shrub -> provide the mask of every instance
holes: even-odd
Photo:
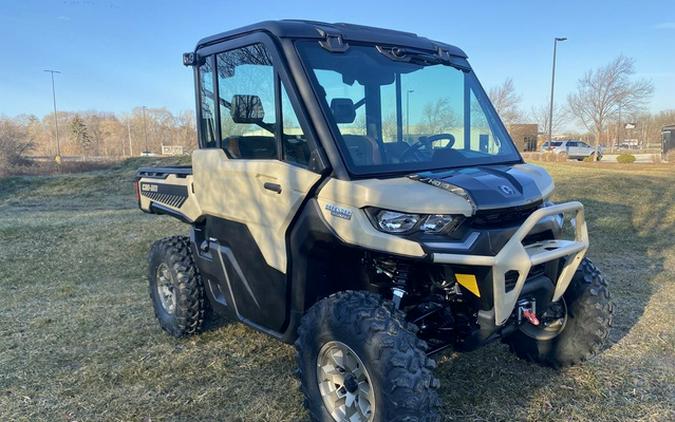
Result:
[[[616,161],[623,164],[628,164],[632,163],[636,161],[636,157],[632,154],[628,153],[623,153],[619,155],[618,155]]]
[[[542,153],[541,159],[544,161],[551,162],[558,161],[560,155],[556,153],[551,151],[547,151]]]
[[[666,160],[670,163],[675,163],[675,150],[670,150],[666,155]]]
[[[8,119],[0,119],[0,175],[6,175],[10,173],[13,168],[30,165],[30,161],[25,158],[25,154],[33,147],[33,143],[24,127]]]
[[[526,161],[541,161],[542,159],[542,153],[538,152],[522,152],[521,154]]]

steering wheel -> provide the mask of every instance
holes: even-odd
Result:
[[[442,133],[429,136],[421,136],[416,142],[409,146],[407,150],[403,152],[399,158],[402,163],[408,158],[415,158],[419,161],[423,161],[427,159],[424,155],[421,149],[425,148],[431,151],[433,148],[432,144],[436,141],[446,139],[450,142],[443,148],[451,148],[455,142],[455,138],[452,134],[446,133]]]

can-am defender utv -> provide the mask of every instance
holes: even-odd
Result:
[[[433,354],[445,349],[470,350],[500,338],[521,358],[556,367],[578,363],[596,353],[608,334],[612,312],[606,282],[598,269],[584,257],[589,245],[583,207],[579,202],[552,204],[553,180],[542,168],[524,163],[470,66],[462,49],[407,33],[354,25],[299,21],[264,22],[202,39],[183,61],[194,68],[199,142],[190,167],[141,168],[136,176],[141,210],[171,215],[191,225],[189,237],[168,237],[153,244],[149,258],[150,295],[162,328],[176,337],[199,333],[207,311],[228,315],[297,348],[299,373],[308,411],[315,420],[358,421],[423,421],[439,419]]]

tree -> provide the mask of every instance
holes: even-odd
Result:
[[[653,92],[653,83],[647,79],[632,80],[635,73],[634,59],[621,55],[610,63],[595,70],[588,70],[577,83],[577,91],[568,96],[568,105],[571,113],[590,131],[594,132],[596,148],[599,148],[601,137],[609,121],[617,116],[620,111],[624,113],[634,113],[643,109]]]
[[[73,142],[77,144],[80,148],[83,154],[89,151],[92,145],[92,139],[90,135],[87,127],[82,119],[79,115],[75,115],[71,121],[70,126],[70,130],[73,138]]]
[[[442,133],[448,129],[457,126],[458,121],[455,113],[451,106],[450,102],[448,98],[440,98],[435,101],[426,104],[423,109],[423,120],[419,126],[419,133],[428,135]]]
[[[504,123],[508,125],[516,123],[522,120],[523,114],[520,109],[521,96],[517,94],[512,78],[507,78],[501,85],[490,88],[488,95],[494,107]]]
[[[529,116],[530,119],[538,124],[539,132],[548,134],[549,130],[550,109],[548,103],[532,107]],[[559,133],[563,128],[568,117],[568,111],[558,104],[554,104],[553,115],[553,122],[552,133]]]
[[[29,136],[26,127],[14,121],[3,118],[0,121],[0,175],[8,174],[12,167],[26,165],[30,162],[24,157],[26,153],[33,148],[34,144],[32,140]]]

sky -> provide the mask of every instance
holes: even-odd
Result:
[[[208,1],[36,0],[0,0],[0,115],[34,114],[41,117],[52,111],[51,81],[44,69],[60,70],[55,80],[58,110],[126,112],[138,106],[165,107],[174,112],[194,109],[192,70],[182,65],[182,53],[192,50],[199,38],[262,20],[291,18],[354,23],[407,31],[458,46],[467,52],[471,64],[486,90],[511,77],[522,99],[522,110],[549,103],[553,37],[567,37],[569,41],[559,44],[556,83],[556,103],[563,103],[585,71],[604,65],[620,54],[635,58],[637,77],[652,79],[656,90],[649,105],[651,111],[675,108],[675,18],[672,0],[614,1],[452,1],[344,0],[329,2],[306,0]]]

